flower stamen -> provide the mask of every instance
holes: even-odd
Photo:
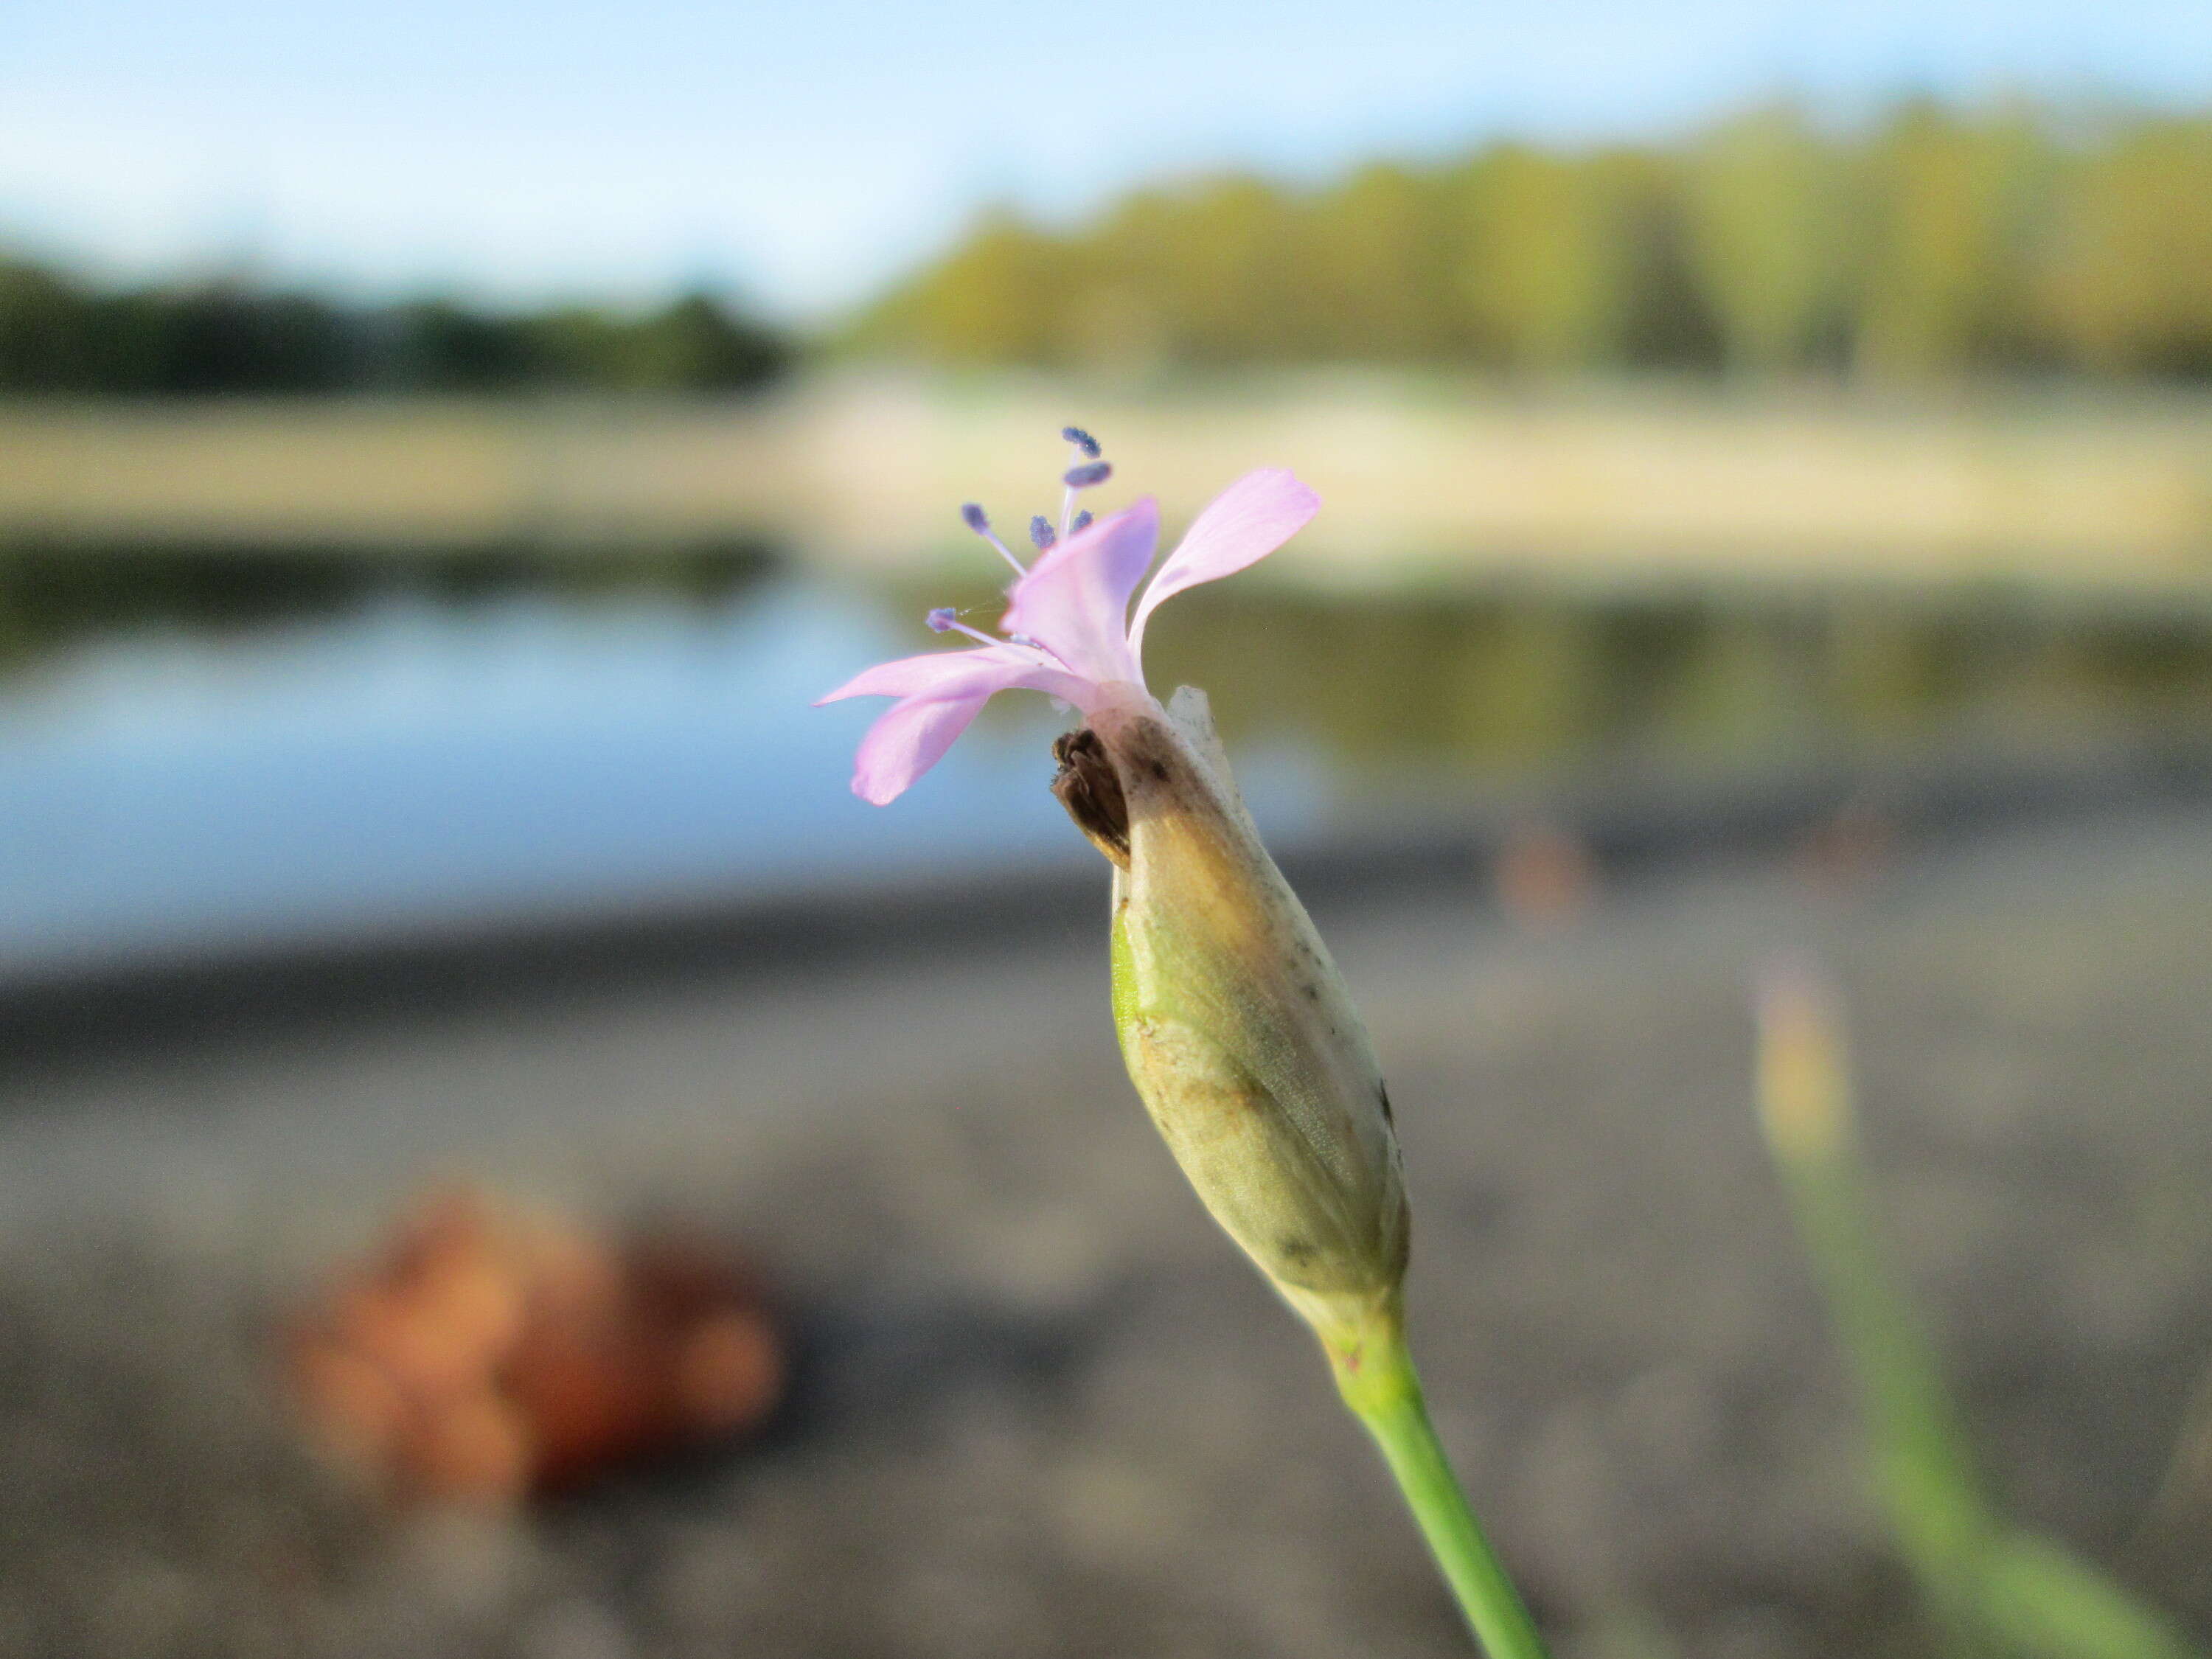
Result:
[[[1073,507],[1079,492],[1104,482],[1111,474],[1111,465],[1101,459],[1102,447],[1097,439],[1082,428],[1072,426],[1063,428],[1062,435],[1073,445],[1071,460],[1075,463],[1063,474],[1064,493],[1060,520],[1060,535],[1065,537],[1091,521],[1088,513],[1079,515],[1083,523],[1078,523]]]
[[[1027,574],[1026,567],[996,533],[980,503],[969,502],[961,507],[961,515],[967,527],[998,551],[1018,575]]]
[[[1273,550],[1312,517],[1319,499],[1285,471],[1265,468],[1241,477],[1194,520],[1181,543],[1146,581],[1157,545],[1159,514],[1152,498],[1144,497],[1109,515],[1069,510],[1065,525],[1030,524],[1040,550],[1014,581],[995,620],[970,627],[961,619],[973,611],[950,605],[923,612],[932,633],[963,635],[964,647],[922,651],[869,669],[820,700],[878,695],[896,699],[862,740],[853,775],[854,793],[878,805],[894,799],[937,762],[956,734],[1000,690],[1028,690],[1085,713],[1158,708],[1145,684],[1141,665],[1144,623],[1161,599],[1240,570]],[[1109,476],[1103,456],[1084,456],[1084,445],[1073,437],[1077,458],[1060,470],[1072,497]],[[962,520],[1017,568],[980,506],[968,505]]]
[[[935,633],[957,632],[986,646],[999,647],[1006,642],[958,621],[957,611],[951,607],[939,607],[930,611],[926,617],[927,625]]]
[[[926,616],[926,624],[935,633],[957,632],[985,646],[1001,648],[1010,645],[1030,653],[1046,665],[1065,669],[1069,666],[1058,653],[1042,642],[1027,635],[1015,633],[1001,637],[993,636],[958,620],[958,611],[948,605],[930,610]]]

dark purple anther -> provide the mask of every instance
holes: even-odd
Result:
[[[1063,428],[1061,434],[1064,440],[1074,446],[1088,459],[1096,460],[1103,452],[1097,440],[1083,428],[1071,425]]]
[[[1083,510],[1077,513],[1071,525],[1071,533],[1077,532],[1087,528],[1093,521],[1093,515],[1087,510]]]
[[[929,611],[926,618],[928,627],[934,632],[941,634],[951,630],[955,625],[957,612],[951,607],[939,607]]]
[[[961,515],[968,528],[980,536],[988,536],[991,526],[985,512],[979,503],[969,502],[961,507]]]
[[[1050,549],[1056,542],[1056,533],[1049,521],[1043,515],[1036,515],[1031,519],[1029,529],[1030,537],[1035,547],[1041,551]]]
[[[1064,475],[1064,482],[1069,488],[1079,489],[1095,486],[1106,481],[1111,475],[1111,465],[1102,460],[1091,462],[1069,469]]]

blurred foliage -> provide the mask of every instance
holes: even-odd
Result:
[[[757,387],[777,377],[791,355],[784,339],[712,296],[694,293],[641,316],[575,307],[523,315],[493,313],[439,299],[384,307],[351,307],[305,295],[270,291],[235,281],[124,290],[102,289],[37,263],[0,256],[0,392],[176,395],[354,391],[497,392],[538,389],[598,389],[644,392],[731,392]]]
[[[1996,372],[2212,377],[2212,116],[2070,115],[2022,104],[1965,110],[1915,100],[1854,131],[1827,129],[1789,103],[1753,110],[1669,146],[1553,151],[1507,142],[1437,165],[1371,165],[1317,190],[1238,175],[1131,193],[1088,226],[1058,233],[995,210],[950,254],[886,294],[847,331],[849,349],[945,363],[1146,368],[1322,362],[1474,364],[1509,374],[1659,368],[1764,377],[1823,374],[1921,383]]]

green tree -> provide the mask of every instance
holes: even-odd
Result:
[[[27,262],[0,258],[0,389],[41,392],[78,392],[97,389],[96,302],[88,290],[61,276]]]
[[[1455,290],[1458,260],[1449,194],[1430,176],[1402,166],[1378,164],[1360,169],[1339,187],[1322,192],[1300,220],[1297,301],[1288,317],[1301,356],[1321,359],[1421,362],[1464,356],[1472,340]]]
[[[1733,368],[1769,375],[1802,368],[1814,361],[1825,326],[1845,299],[1843,258],[1848,226],[1839,201],[1843,169],[1796,106],[1780,103],[1724,123],[1692,147],[1687,168],[1691,260]]]
[[[1899,110],[1872,145],[1867,161],[1869,220],[1856,332],[1856,366],[1874,378],[1905,380],[1956,378],[1990,354],[1991,344],[2005,332],[2016,281],[2035,146],[2027,124],[2008,117],[1975,122],[1923,101]]]
[[[1452,181],[1466,232],[1458,284],[1470,337],[1477,353],[1513,370],[1557,372],[1589,368],[1602,362],[1616,345],[1623,312],[1625,266],[1619,198],[1598,168],[1519,145],[1503,145],[1468,163]]]
[[[909,351],[934,361],[957,364],[1004,362],[1050,363],[1062,356],[1061,304],[1071,262],[1057,240],[1033,227],[1009,209],[987,212],[967,238],[944,260],[890,293],[855,330],[853,343],[860,348]]]
[[[1728,357],[1723,330],[1697,261],[1685,166],[1672,155],[1623,151],[1614,158],[1623,295],[1616,353],[1618,362],[1632,369],[1711,372],[1721,368]]]
[[[650,390],[705,392],[743,391],[774,379],[786,366],[787,353],[780,339],[736,314],[727,306],[708,295],[694,291],[628,329],[628,349],[615,383]]]
[[[1139,192],[1108,218],[1090,246],[1085,282],[1071,283],[1095,295],[1103,289],[1141,296],[1161,336],[1158,348],[1174,361],[1208,367],[1295,356],[1293,323],[1305,274],[1298,218],[1283,191],[1250,175],[1231,175],[1181,191]]]
[[[2037,314],[2069,357],[2099,373],[2212,375],[2212,118],[2152,120],[2124,133],[2069,167],[2036,289]]]

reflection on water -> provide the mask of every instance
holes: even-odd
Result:
[[[1152,635],[1156,678],[1188,678],[1236,689],[1223,702],[1224,722],[1242,732],[1285,736],[1327,755],[1336,769],[1386,775],[1416,766],[1463,775],[1573,771],[1599,766],[1733,768],[1772,760],[1850,759],[1925,745],[1984,743],[2035,748],[2178,732],[2212,733],[2212,617],[2085,614],[1996,596],[1664,594],[1633,596],[1522,592],[1359,599],[1261,591],[1194,595],[1180,617],[1164,611]]]
[[[1251,579],[1183,594],[1161,611],[1147,634],[1148,675],[1155,685],[1204,684],[1227,735],[1310,753],[1340,783],[1410,785],[1418,776],[1459,786],[1619,768],[1728,769],[1772,762],[1844,761],[1934,746],[1988,744],[2034,750],[2169,735],[2212,737],[2212,610],[2124,608],[2017,590],[1796,590],[1676,586],[1641,592],[1521,586],[1385,592],[1294,590]],[[981,626],[998,613],[990,590],[958,592],[963,615]],[[938,586],[902,592],[896,602],[915,617],[945,594]]]
[[[475,926],[496,916],[586,912],[1087,855],[1046,795],[1046,738],[1060,720],[1041,699],[1008,699],[896,809],[876,811],[846,793],[851,748],[872,708],[807,708],[807,700],[870,661],[928,647],[919,615],[934,599],[992,596],[855,592],[787,574],[750,550],[711,550],[618,570],[478,557],[432,567],[301,558],[13,564],[0,620],[10,669],[0,684],[0,975],[310,939]],[[2164,732],[2212,736],[2212,625],[2171,617],[2081,616],[1998,599],[1504,593],[1382,597],[1290,592],[1251,580],[1178,599],[1153,629],[1152,678],[1212,689],[1257,811],[1277,833],[1316,831],[1334,811],[1539,777],[1858,757],[1925,743],[2078,744]]]
[[[182,628],[203,635],[239,632],[272,623],[342,613],[378,602],[409,599],[453,602],[517,594],[590,596],[653,592],[702,604],[726,601],[777,568],[774,550],[756,541],[722,542],[598,556],[581,546],[564,559],[540,547],[489,546],[428,555],[395,550],[380,556],[349,550],[204,547],[189,552],[148,549],[17,548],[0,553],[0,670],[21,666],[71,644],[137,629]]]

